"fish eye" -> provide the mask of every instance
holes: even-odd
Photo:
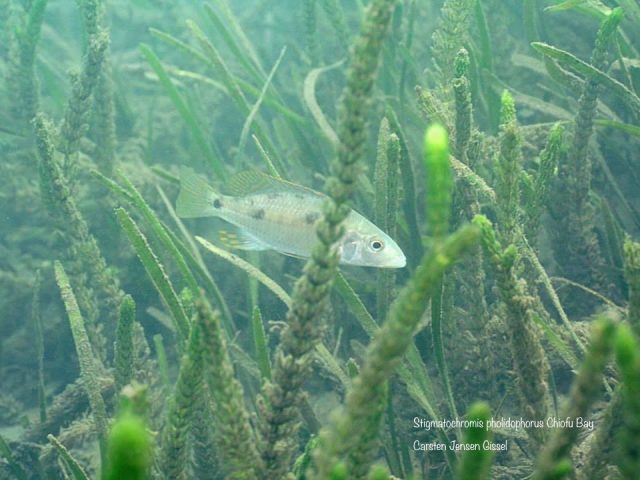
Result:
[[[382,240],[378,239],[374,239],[372,240],[371,240],[369,245],[371,249],[375,252],[377,252],[381,251],[384,247],[384,243]]]

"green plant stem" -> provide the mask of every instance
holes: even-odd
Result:
[[[39,109],[39,101],[38,82],[35,72],[36,48],[40,38],[41,28],[48,0],[36,0],[30,3],[30,7],[21,23],[15,30],[15,36],[9,53],[10,67],[7,81],[17,94],[11,96],[13,114],[25,129],[35,116]]]
[[[472,109],[470,85],[467,76],[467,72],[469,65],[469,55],[466,49],[462,48],[456,55],[455,68],[455,76],[452,82],[455,98],[455,146],[454,151],[457,158],[466,163],[467,150],[471,134],[472,124]],[[480,2],[476,2],[478,6]]]
[[[116,388],[119,391],[132,380],[133,372],[134,351],[133,340],[133,327],[135,320],[135,303],[130,295],[126,295],[123,299],[120,309],[120,315],[116,331],[116,339],[114,360],[116,373],[115,372]]]
[[[257,451],[252,429],[249,423],[249,417],[244,405],[242,386],[234,377],[234,373],[225,338],[221,328],[219,314],[212,310],[205,298],[200,297],[195,300],[196,320],[194,325],[202,330],[202,339],[204,347],[203,356],[205,368],[205,376],[209,389],[213,414],[215,421],[214,432],[217,449],[221,457],[225,478],[243,480],[274,477],[260,477],[258,473],[264,469]]]
[[[578,103],[578,111],[575,117],[571,145],[565,162],[560,165],[559,174],[563,187],[556,192],[555,205],[551,211],[561,232],[557,239],[556,256],[560,262],[566,277],[602,292],[607,292],[608,281],[604,276],[604,262],[601,254],[599,242],[594,227],[595,223],[593,207],[591,200],[592,164],[588,154],[589,143],[593,130],[593,121],[596,111],[600,85],[594,77],[586,77]],[[623,16],[623,9],[615,8],[602,22],[598,31],[590,63],[597,70],[605,70],[608,65],[608,47]],[[587,303],[583,309],[588,312],[594,305]]]
[[[75,282],[77,299],[86,317],[86,327],[93,347],[100,358],[104,360],[106,355],[102,337],[98,332],[96,324],[98,317],[97,302],[104,303],[107,313],[115,325],[122,294],[117,277],[109,270],[95,239],[90,232],[86,221],[78,208],[65,178],[54,156],[54,145],[52,135],[52,127],[43,114],[38,114],[33,122],[37,148],[40,161],[38,166],[40,191],[44,204],[65,233],[71,266],[70,271]]]
[[[150,476],[150,469],[152,462],[152,445],[145,416],[147,408],[146,389],[137,385],[128,388],[124,391],[120,409],[118,416],[111,429],[108,441],[108,464],[104,471],[104,480],[149,480]]]
[[[400,152],[399,140],[396,134],[390,132],[389,123],[385,116],[381,122],[378,137],[378,148],[374,179],[375,183],[375,224],[394,239],[396,235],[396,221],[398,205],[397,199],[398,179],[398,160]],[[376,273],[377,278],[376,295],[376,312],[379,319],[385,318],[392,298],[395,281],[395,272],[388,269],[379,269]]]
[[[531,419],[544,421],[548,414],[548,397],[546,380],[549,367],[545,353],[540,343],[539,333],[535,325],[534,312],[526,294],[524,282],[516,276],[514,265],[519,253],[513,243],[504,249],[498,240],[491,224],[486,217],[479,215],[474,218],[474,223],[481,228],[483,246],[495,268],[496,280],[500,297],[506,308],[504,319],[509,337],[509,344],[513,360],[521,409],[527,413]],[[546,430],[532,427],[526,430],[538,449],[546,442]]]
[[[602,318],[594,325],[591,344],[572,387],[564,408],[560,417],[573,420],[573,427],[561,428],[556,429],[540,454],[538,460],[538,465],[533,477],[534,480],[560,479],[565,476],[557,473],[565,470],[564,464],[569,458],[569,454],[578,437],[580,430],[575,424],[575,419],[579,417],[586,418],[590,407],[594,400],[601,384],[602,374],[612,348],[616,332],[615,325],[608,319]]]
[[[91,480],[80,464],[60,442],[57,438],[50,434],[47,437],[49,441],[56,450],[71,473],[73,480]]]
[[[624,272],[625,278],[629,286],[629,295],[628,320],[636,336],[640,338],[640,243],[634,242],[630,239],[626,239],[624,243]]]
[[[623,324],[619,326],[615,343],[616,351],[616,358],[624,384],[620,385],[622,401],[622,416],[620,428],[617,438],[618,443],[614,458],[624,478],[629,479],[636,477],[640,468],[640,457],[638,447],[638,440],[640,433],[640,357],[637,339],[629,327]]]
[[[373,0],[363,20],[361,32],[354,45],[352,62],[347,75],[347,83],[339,104],[337,133],[339,140],[337,159],[331,165],[332,174],[327,180],[325,189],[329,196],[323,208],[324,214],[317,227],[318,242],[313,251],[311,259],[307,263],[302,276],[296,283],[292,297],[292,303],[287,315],[287,327],[282,334],[280,346],[275,355],[272,374],[274,382],[265,384],[259,404],[261,416],[261,453],[266,470],[265,477],[276,479],[284,477],[291,463],[296,444],[295,435],[298,429],[298,410],[306,398],[301,387],[310,370],[311,354],[320,338],[322,317],[339,259],[335,247],[344,233],[342,223],[350,211],[349,201],[354,192],[360,170],[359,161],[362,156],[366,137],[366,124],[373,86],[394,0]]]
[[[267,339],[265,332],[261,313],[259,308],[255,305],[252,316],[252,334],[255,353],[257,363],[263,378],[267,380],[271,380],[271,365],[269,355]]]
[[[432,55],[438,71],[438,79],[441,87],[446,89],[454,75],[454,62],[455,56],[462,46],[467,43],[470,20],[474,0],[446,0],[443,4],[437,26],[432,36]]]
[[[107,414],[105,404],[97,380],[99,371],[94,359],[94,355],[84,326],[84,322],[66,273],[61,263],[57,261],[54,263],[55,275],[68,316],[71,329],[73,336],[80,365],[80,371],[82,380],[88,396],[100,447],[102,465],[105,465],[106,451]]]
[[[429,127],[426,132],[424,142],[424,159],[427,176],[427,198],[428,224],[432,232],[435,244],[441,243],[449,228],[453,187],[453,176],[449,161],[448,135],[444,127],[436,124]],[[444,345],[442,336],[443,300],[443,282],[440,278],[435,286],[431,300],[432,308],[432,321],[431,328],[436,362],[447,397],[449,410],[453,418],[457,418],[457,411],[449,379],[448,369],[444,353]]]
[[[78,151],[81,139],[88,128],[88,114],[91,107],[92,95],[101,73],[105,54],[109,40],[108,34],[104,31],[100,31],[89,37],[89,45],[85,57],[82,71],[79,76],[72,78],[72,91],[65,112],[61,127],[58,145],[66,160]]]
[[[189,478],[188,461],[189,452],[187,443],[188,433],[193,421],[196,421],[196,405],[193,401],[199,394],[199,390],[203,387],[202,362],[202,347],[200,329],[193,327],[191,331],[186,351],[181,360],[178,377],[172,398],[169,400],[159,457],[162,466],[161,471],[167,480],[185,480]]]
[[[487,424],[491,417],[491,412],[489,406],[485,403],[477,402],[472,405],[467,413],[466,418],[471,424],[477,422],[479,426],[472,426],[466,429],[464,433],[464,443],[468,445],[470,444],[477,445],[477,448],[462,452],[459,467],[457,480],[485,480],[489,478],[489,473],[492,459],[494,455],[492,451],[487,449],[483,445],[485,441],[490,441],[492,436]]]
[[[38,394],[39,416],[40,423],[44,423],[47,419],[45,386],[44,375],[44,337],[41,313],[40,308],[40,286],[41,282],[40,275],[40,271],[38,270],[35,277],[31,316],[31,320],[33,324],[35,339],[35,345],[38,367]]]
[[[156,333],[153,338],[159,370],[159,375],[163,386],[167,389],[170,385],[169,372],[169,368],[165,349],[162,335]]]
[[[451,418],[458,418],[458,414],[449,377],[448,369],[444,353],[444,345],[442,333],[443,307],[443,299],[444,291],[442,278],[434,289],[431,301],[431,330],[436,364],[442,380],[443,385],[447,398],[447,402]],[[458,430],[458,438],[460,438],[460,433]]]

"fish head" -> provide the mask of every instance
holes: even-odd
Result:
[[[406,258],[402,250],[393,239],[369,222],[367,222],[369,228],[353,230],[348,229],[340,243],[339,247],[340,257],[340,263],[348,265],[376,267],[379,268],[402,268],[406,266]]]

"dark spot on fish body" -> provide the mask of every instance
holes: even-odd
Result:
[[[313,224],[319,219],[320,215],[318,212],[308,212],[310,213],[306,213],[304,219],[306,224],[312,225]]]
[[[218,199],[214,199],[213,204],[214,208],[216,208],[217,209],[222,207],[222,202]]]
[[[303,194],[299,193],[295,193],[294,196],[294,198],[299,199],[300,199],[300,200],[305,198]]]
[[[259,209],[254,211],[250,214],[252,216],[251,217],[257,220],[262,220],[265,216],[265,210],[263,209]]]

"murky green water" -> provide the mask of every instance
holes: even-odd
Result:
[[[443,478],[562,478],[572,467],[578,478],[632,478],[639,465],[635,445],[640,423],[640,243],[640,63],[640,7],[636,1],[346,0],[167,2],[0,0],[0,156],[0,479]]]

